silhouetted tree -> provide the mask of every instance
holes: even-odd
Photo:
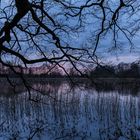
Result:
[[[134,63],[132,63],[130,67],[131,68],[123,69],[122,68],[118,70],[120,71],[117,72],[117,74],[119,77],[128,78],[139,78],[140,76],[140,72],[138,64]]]
[[[115,70],[113,66],[110,66],[106,65],[104,66],[97,66],[94,70],[90,72],[90,76],[93,77],[114,77],[115,75]]]
[[[139,11],[139,1],[127,0],[120,0],[116,1],[112,0],[91,0],[75,1],[69,0],[65,1],[57,0],[8,0],[10,1],[1,0],[0,11],[0,26],[1,24],[0,33],[0,63],[9,68],[15,73],[21,76],[25,85],[25,80],[23,79],[23,75],[15,70],[15,67],[28,67],[28,65],[34,65],[37,63],[44,63],[51,64],[59,66],[66,74],[68,74],[66,69],[69,64],[77,71],[82,75],[82,71],[79,70],[79,66],[85,66],[88,64],[99,64],[98,57],[96,52],[101,42],[107,38],[112,38],[112,43],[111,47],[113,50],[120,47],[120,40],[124,38],[126,42],[126,38],[132,48],[133,44],[131,38],[136,34],[139,29],[139,23],[140,21],[138,16],[136,17]],[[85,31],[89,28],[92,29],[87,36],[89,36],[88,42],[79,46],[78,43],[74,42],[76,40],[83,40],[81,33],[83,32],[88,33]],[[14,62],[13,64],[9,63],[9,61]],[[129,22],[126,20],[129,16]],[[28,87],[26,86],[28,90],[29,91]]]
[[[132,19],[138,11],[138,7],[135,6],[139,4],[137,0],[135,2],[131,0],[118,0],[117,2],[112,0],[91,0],[77,1],[79,2],[68,0],[69,1],[51,0],[11,0],[6,3],[5,1],[1,0],[1,5],[0,9],[1,13],[0,20],[1,25],[0,34],[1,57],[0,62],[4,65],[9,67],[13,67],[13,65],[10,65],[4,57],[10,58],[15,60],[15,66],[32,64],[46,62],[52,64],[62,65],[62,63],[69,61],[72,66],[79,72],[76,63],[87,62],[92,63],[97,63],[97,58],[96,51],[99,44],[103,37],[110,35],[113,35],[113,46],[117,47],[119,40],[119,34],[124,36],[129,42],[132,46],[131,36],[135,33],[136,26],[132,26],[135,28],[127,28],[128,24],[121,24],[121,19],[125,23],[125,19],[130,14]],[[80,48],[77,46],[73,45],[68,41],[70,36],[74,33],[79,33],[79,36],[81,31],[85,32],[84,28],[89,24],[88,19],[91,19],[91,24],[94,25],[95,30],[92,33],[92,38],[95,40],[91,42],[92,46],[91,48],[87,47]],[[29,56],[34,56],[34,60],[32,57]],[[64,70],[64,67],[60,67]]]

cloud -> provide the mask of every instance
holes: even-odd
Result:
[[[124,54],[126,55],[119,56],[115,57],[117,56],[112,56],[108,57],[106,61],[107,63],[111,63],[118,64],[122,62],[126,63],[130,63],[135,62],[135,61],[140,59],[140,57],[138,55],[132,54]]]

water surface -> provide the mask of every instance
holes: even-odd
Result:
[[[34,90],[31,91],[31,100],[29,100],[29,94],[23,86],[19,86],[15,95],[11,86],[6,84],[1,84],[0,99],[0,140],[64,140],[130,140],[140,140],[140,96],[138,88],[131,87],[124,89],[122,85],[114,89],[99,85],[98,88],[89,84],[85,83],[80,84],[75,86],[66,81],[62,82],[50,82],[39,82],[32,85],[35,89],[39,90],[38,92]],[[137,89],[136,91],[133,89]]]

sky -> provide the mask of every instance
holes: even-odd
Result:
[[[110,51],[110,49],[112,46],[111,37],[112,39],[112,34],[111,34],[106,38],[101,40],[101,44],[100,42],[98,48],[97,53],[98,55],[101,60],[106,63],[113,63],[117,64],[121,62],[130,63],[139,60],[140,58],[139,53],[140,55],[140,45],[139,36],[135,37],[133,43],[134,43],[134,47],[132,50],[131,48],[127,41],[124,39],[123,43],[120,48],[121,49],[117,49],[114,51]],[[91,39],[89,44],[89,37],[90,39],[92,38],[91,33],[94,32],[95,27],[96,29],[96,24],[94,27],[93,24],[89,24],[91,25],[86,26],[84,32],[77,34],[71,34],[70,39],[67,41],[71,41],[72,42],[69,42],[72,46],[76,46],[75,45],[79,47],[88,45],[92,46]],[[1,6],[4,6],[8,4],[9,2],[9,0],[3,0]],[[91,17],[89,17],[87,18],[88,22],[92,22],[93,18],[92,20]],[[120,35],[122,38],[123,41],[123,37]],[[75,24],[74,22],[73,20],[73,24]],[[140,35],[139,33],[136,35]],[[127,22],[126,20],[124,23]],[[70,40],[72,39],[72,41]]]
[[[133,38],[132,37],[133,47],[131,46],[130,45],[128,41],[122,33],[119,33],[118,41],[119,41],[118,45],[119,47],[115,49],[112,49],[114,45],[113,46],[112,37],[112,33],[108,33],[108,34],[105,38],[101,39],[99,44],[98,46],[97,53],[99,57],[103,62],[108,63],[113,63],[117,64],[122,62],[129,63],[131,63],[140,60],[140,38],[140,33],[139,30]],[[96,31],[96,26],[98,29],[98,26],[99,22],[96,23],[96,21],[93,22],[94,19],[89,16],[88,18],[87,16],[87,21],[92,24],[87,25],[84,32],[79,35],[80,36],[76,38],[75,36],[72,38],[75,38],[75,44],[79,44],[79,46],[82,46],[83,44],[87,44],[90,46],[92,46],[92,43],[89,45],[88,40],[92,38],[92,35],[90,35]],[[122,16],[118,22],[118,25],[120,22],[120,25],[123,29],[123,27],[127,27],[128,24],[132,23],[128,14],[127,14],[123,16]],[[131,17],[133,19],[137,19],[139,18],[140,10],[137,14]],[[126,29],[130,30],[128,29],[132,27],[131,26],[128,26],[129,28]],[[111,0],[113,1],[115,0]]]

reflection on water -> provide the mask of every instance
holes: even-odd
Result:
[[[20,91],[18,89],[19,93],[11,96],[3,96],[3,93],[1,93],[0,100],[0,139],[3,140],[61,140],[129,140],[140,140],[140,98],[139,94],[134,96],[130,94],[120,94],[118,90],[106,91],[98,91],[93,88],[82,85],[71,88],[70,84],[66,82],[62,82],[61,84],[34,84],[33,87],[41,90],[41,94],[35,91],[32,91],[32,98],[36,101],[28,101],[28,94],[22,87]],[[8,90],[9,94],[13,91]]]

